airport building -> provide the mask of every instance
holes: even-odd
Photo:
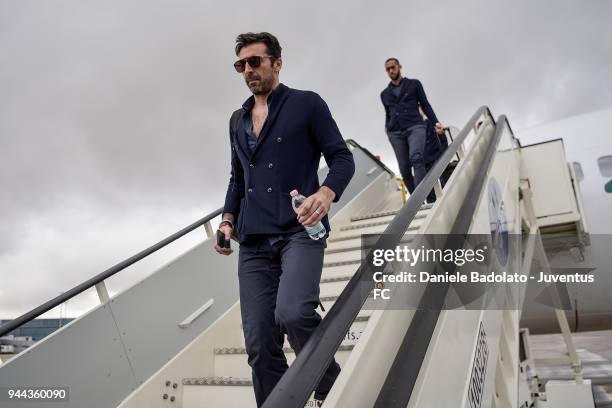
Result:
[[[48,318],[42,319],[35,319],[28,322],[7,334],[7,336],[12,335],[16,337],[30,337],[35,342],[41,340],[48,335],[64,326],[74,319],[70,318],[64,318],[60,319]],[[6,323],[10,322],[10,320],[0,320],[0,327]]]

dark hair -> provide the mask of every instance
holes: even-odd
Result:
[[[262,32],[258,33],[248,32],[237,36],[235,50],[237,56],[243,47],[256,43],[264,43],[266,46],[268,55],[276,59],[281,57],[281,51],[282,49],[277,38],[273,35],[267,32]]]
[[[398,59],[394,57],[392,57],[388,58],[385,62],[385,64],[389,62],[390,61],[395,61],[399,66],[400,64],[400,63]]]

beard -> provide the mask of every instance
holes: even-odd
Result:
[[[274,82],[274,78],[272,75],[263,77],[256,74],[246,76],[245,81],[247,86],[251,91],[255,95],[260,95],[269,93],[272,89]],[[252,80],[258,80],[258,83],[251,83]]]
[[[395,81],[399,79],[401,74],[402,73],[398,72],[395,74],[390,76],[392,81]]]

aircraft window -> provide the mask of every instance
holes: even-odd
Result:
[[[605,177],[612,177],[612,156],[603,156],[598,159],[598,163],[601,174]]]
[[[578,162],[573,162],[572,165],[578,181],[581,182],[584,180],[584,175],[581,164]]]

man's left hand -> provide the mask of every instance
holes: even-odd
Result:
[[[436,123],[435,128],[436,133],[439,135],[443,135],[444,133],[444,126],[440,123]]]
[[[306,198],[306,199],[299,208],[297,212],[297,216],[298,220],[302,225],[310,227],[315,225],[328,213],[334,198],[335,198],[335,193],[330,188],[323,186],[315,193]]]

